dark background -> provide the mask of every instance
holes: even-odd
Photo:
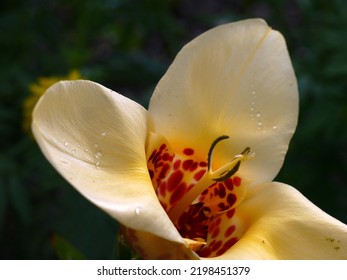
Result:
[[[277,180],[293,185],[318,206],[333,216],[347,223],[347,34],[347,0],[290,1],[188,0],[141,0],[137,1],[111,0],[65,0],[57,1],[35,0],[2,0],[0,6],[0,210],[0,259],[57,259],[57,248],[54,236],[63,237],[90,259],[106,259],[119,257],[116,239],[117,223],[88,202],[73,190],[49,165],[28,133],[23,131],[23,102],[29,95],[29,85],[41,77],[66,75],[73,69],[79,70],[84,77],[101,83],[147,106],[154,87],[183,45],[199,34],[219,24],[254,17],[263,17],[273,28],[282,32],[285,36],[299,82],[300,94],[300,120],[284,165]]]

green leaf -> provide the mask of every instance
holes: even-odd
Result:
[[[0,230],[1,230],[3,223],[3,219],[5,215],[5,213],[7,206],[7,194],[5,188],[5,186],[3,182],[4,181],[1,177],[0,179]]]
[[[30,201],[28,189],[23,185],[21,183],[18,177],[11,175],[8,179],[8,188],[13,208],[14,208],[21,221],[25,224],[29,224],[32,220],[32,206]]]
[[[85,260],[86,258],[79,250],[68,241],[59,235],[57,234],[53,234],[51,241],[54,250],[58,258],[58,259],[65,260]]]
[[[115,259],[124,260],[135,259],[139,259],[139,256],[134,251],[130,245],[125,239],[124,235],[120,232],[120,229],[116,235],[115,250]]]

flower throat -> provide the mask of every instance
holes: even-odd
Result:
[[[208,152],[207,161],[199,160],[193,148],[185,148],[179,153],[173,153],[165,138],[154,133],[151,137],[150,145],[147,156],[148,160],[148,168],[154,188],[161,204],[183,238],[194,240],[196,244],[192,245],[193,250],[198,251],[199,255],[207,255],[200,252],[208,252],[209,257],[212,254],[218,255],[223,253],[221,249],[222,244],[218,243],[214,244],[215,250],[211,250],[212,238],[216,242],[217,231],[221,229],[218,218],[227,215],[231,219],[235,212],[235,208],[243,198],[245,193],[245,188],[241,188],[242,180],[236,174],[240,167],[242,162],[253,157],[250,153],[250,148],[246,147],[240,154],[235,155],[231,161],[215,170],[212,169],[212,165],[213,153],[217,144],[230,137],[224,135],[219,137],[213,141]],[[225,229],[225,234],[235,242],[238,240],[231,232],[236,226],[232,225]],[[227,238],[223,238],[228,242]]]

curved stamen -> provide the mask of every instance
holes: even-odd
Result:
[[[169,218],[174,222],[178,219],[192,202],[205,190],[216,182],[221,182],[226,180],[235,174],[238,170],[240,166],[242,161],[249,159],[249,158],[253,156],[248,156],[250,149],[249,147],[246,147],[240,154],[236,155],[232,161],[226,164],[215,171],[212,170],[212,155],[216,145],[221,141],[229,138],[229,136],[223,135],[214,140],[209,149],[207,163],[208,161],[208,169],[196,185],[187,192],[184,196],[168,213]]]
[[[235,156],[233,160],[228,164],[227,164],[220,168],[216,171],[211,173],[219,173],[220,177],[215,178],[211,179],[218,182],[222,182],[226,180],[235,174],[238,170],[241,164],[241,161],[251,158],[248,155],[250,151],[250,149],[251,148],[247,147],[241,152],[241,154]],[[221,169],[222,171],[223,172],[219,172]]]
[[[221,141],[229,138],[229,136],[225,135],[223,135],[219,137],[213,141],[209,150],[207,160],[208,166],[208,170],[210,170],[212,165],[212,156],[215,146]]]

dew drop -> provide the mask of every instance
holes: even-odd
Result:
[[[64,142],[64,146],[67,147],[68,145],[68,143],[66,142]]]
[[[140,207],[136,207],[135,210],[135,214],[138,215],[140,214],[141,210],[141,208]]]
[[[72,154],[75,154],[76,152],[76,150],[74,149],[72,149]]]
[[[103,132],[102,131],[101,136],[103,136],[103,137],[107,135],[107,132]]]
[[[99,170],[100,168],[100,162],[98,162],[100,161],[96,162],[95,166],[97,167],[95,168]]]
[[[258,111],[256,114],[257,119],[258,118],[262,117],[261,116],[261,115]]]
[[[259,122],[257,123],[258,127],[260,127],[264,124],[261,122]]]
[[[277,129],[277,126],[273,126],[272,129],[275,130]]]
[[[255,109],[256,108],[252,107],[251,106],[250,111],[254,111]]]
[[[86,148],[83,150],[86,152],[90,151]]]
[[[98,151],[95,153],[95,158],[100,159],[98,158],[102,157],[103,153],[102,155],[102,152]]]
[[[94,145],[95,148],[98,148],[99,145],[96,143]]]
[[[251,93],[254,97],[256,95],[256,91],[252,91]]]

